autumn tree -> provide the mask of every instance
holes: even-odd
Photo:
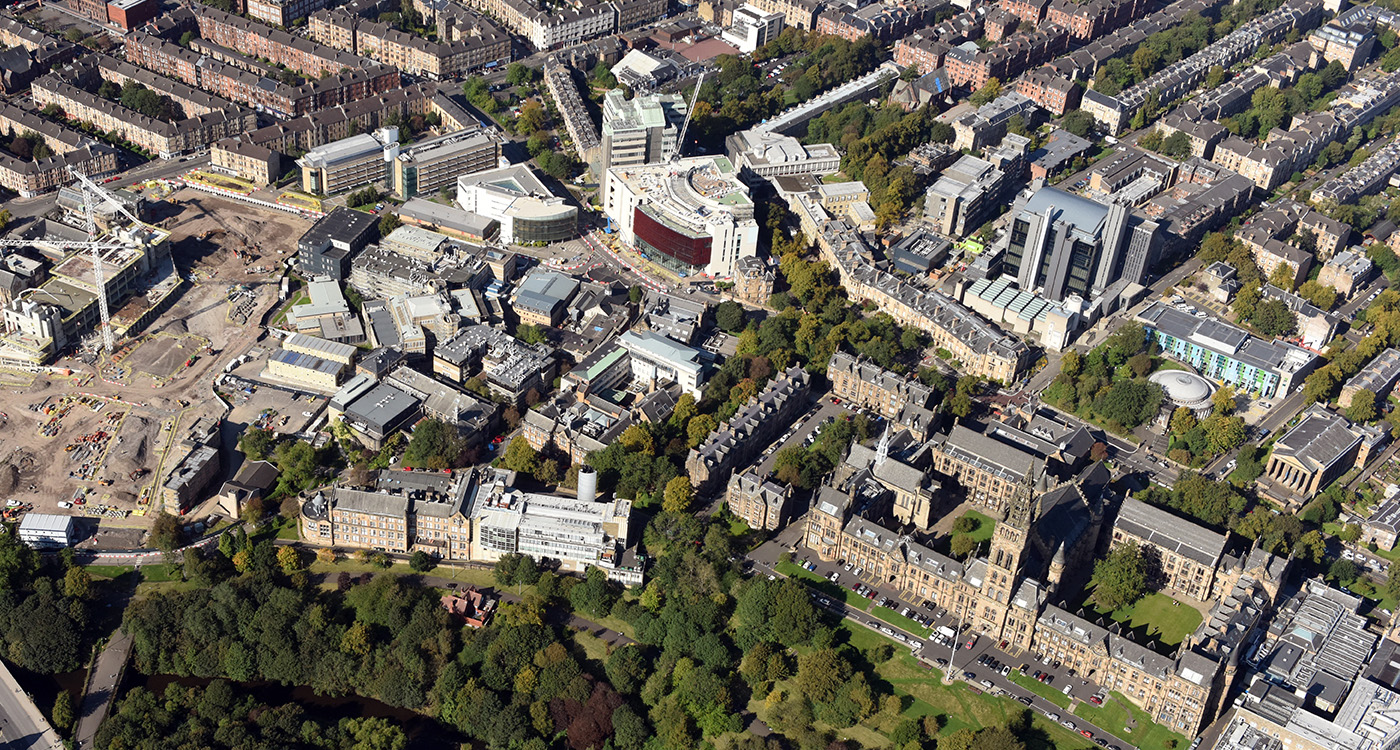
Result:
[[[663,511],[673,513],[684,513],[688,511],[693,500],[694,492],[689,478],[684,476],[677,476],[669,481],[665,487],[663,501]]]

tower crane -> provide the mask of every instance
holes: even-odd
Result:
[[[706,72],[702,70],[697,80],[694,91],[691,103],[678,135],[676,146],[671,158],[672,163],[678,161],[682,156],[684,145],[684,140],[688,127],[690,121],[696,106]]]
[[[78,250],[90,250],[92,255],[94,283],[99,309],[103,349],[110,354],[115,348],[114,336],[111,329],[109,304],[105,284],[105,271],[102,256],[103,252],[124,246],[122,241],[116,238],[99,241],[95,220],[96,207],[105,200],[109,200],[120,212],[138,226],[141,221],[119,201],[111,192],[101,187],[71,165],[66,168],[80,185],[83,197],[84,221],[89,241],[42,240],[43,244],[58,248]],[[0,248],[26,246],[37,244],[35,240],[0,240]]]

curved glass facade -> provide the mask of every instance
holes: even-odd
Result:
[[[633,232],[638,241],[663,254],[691,266],[701,267],[709,265],[711,254],[712,238],[708,236],[702,237],[693,237],[667,226],[649,215],[641,208],[637,208],[634,213]]]
[[[543,217],[515,217],[512,223],[513,241],[517,243],[529,243],[534,242],[549,243],[566,241],[577,236],[577,211],[572,209],[558,215]]]

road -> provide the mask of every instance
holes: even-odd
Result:
[[[64,746],[58,734],[47,721],[39,709],[21,687],[5,664],[0,661],[0,746],[9,750],[62,750]]]
[[[1109,749],[1132,750],[1132,744],[1052,703],[977,661],[985,655],[1012,669],[1025,663],[1028,672],[1043,671],[1049,675],[1049,687],[1063,691],[1068,686],[1071,707],[1100,692],[1099,685],[1078,677],[1057,663],[1044,664],[1036,661],[1028,654],[1014,656],[1001,651],[990,638],[965,633],[953,614],[938,608],[900,600],[900,591],[876,585],[873,600],[889,597],[888,607],[900,611],[907,606],[911,612],[930,618],[932,630],[948,626],[960,634],[949,647],[939,646],[917,634],[897,627],[814,591],[814,597],[820,605],[844,619],[910,646],[914,655],[925,664],[951,675],[950,680],[964,680],[975,689],[1016,700],[1072,731],[1086,730],[1107,742]],[[797,546],[800,532],[792,533],[801,521],[792,524],[778,538],[763,545],[749,554],[755,575],[780,576],[775,567],[778,555]],[[820,562],[807,549],[801,549],[815,566],[813,573],[827,577],[837,575],[836,584],[848,587],[857,582],[870,584],[833,563]]]

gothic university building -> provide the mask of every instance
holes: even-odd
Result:
[[[1115,624],[1084,610],[1070,611],[1070,602],[1082,601],[1082,592],[1101,545],[1110,546],[1106,517],[1116,515],[1118,503],[1109,488],[1111,473],[1102,463],[1094,462],[1061,482],[1047,472],[1044,461],[1032,460],[1017,469],[1018,482],[1001,508],[986,555],[960,561],[932,549],[905,514],[895,513],[892,474],[923,473],[915,464],[928,465],[926,449],[903,461],[889,456],[885,446],[874,449],[856,444],[831,486],[821,487],[805,520],[804,543],[824,561],[843,560],[865,569],[864,580],[897,587],[909,600],[930,600],[969,627],[969,631],[1002,642],[1007,652],[1045,654],[1073,666],[1078,673],[1126,696],[1161,724],[1192,736],[1216,716],[1237,670],[1238,655],[1276,599],[1290,562],[1255,549],[1234,555],[1211,548],[1213,566],[1207,586],[1180,586],[1194,593],[1220,592],[1203,624],[1176,649],[1141,641]],[[1163,534],[1148,536],[1137,525],[1144,517],[1136,505],[1124,520],[1131,533],[1117,535],[1118,544],[1130,537],[1159,561],[1181,546],[1180,534],[1200,547],[1196,525],[1182,518]],[[902,478],[901,484],[937,488],[937,481]]]

